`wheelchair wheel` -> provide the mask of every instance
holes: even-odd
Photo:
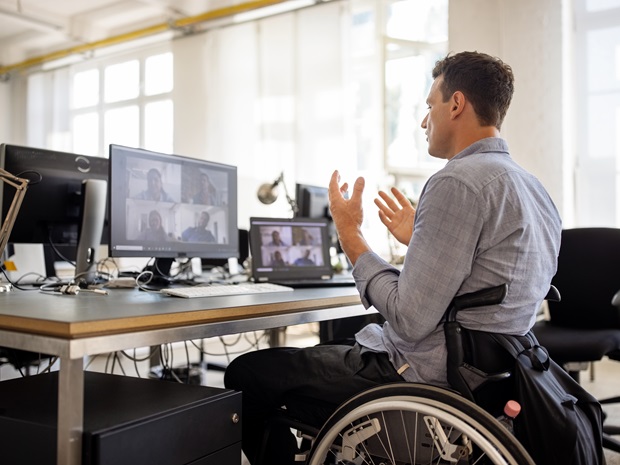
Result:
[[[322,428],[312,446],[308,461],[309,465],[363,465],[486,464],[536,465],[532,459],[515,437],[494,418],[481,408],[454,392],[446,389],[415,383],[396,383],[381,386],[360,393],[338,408]]]

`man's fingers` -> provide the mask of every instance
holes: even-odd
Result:
[[[388,217],[387,217],[383,211],[379,210],[379,217],[381,222],[387,227],[389,227],[389,225],[391,222]]]
[[[330,179],[328,191],[330,204],[337,200],[338,197],[342,197],[342,188],[338,185],[340,181],[340,177],[339,173],[336,169],[332,175]]]
[[[365,179],[362,177],[358,177],[355,182],[353,188],[353,192],[351,196],[351,200],[357,200],[361,201],[361,197],[365,186]]]
[[[382,191],[379,191],[379,195],[381,198],[385,203],[392,211],[396,211],[400,209],[400,208],[391,196],[390,196],[386,193]]]
[[[395,212],[378,199],[373,200],[375,204],[379,209],[380,216],[382,214],[388,219],[392,217],[394,213]]]
[[[392,193],[402,207],[411,207],[411,202],[407,198],[401,191],[394,187],[391,190]]]

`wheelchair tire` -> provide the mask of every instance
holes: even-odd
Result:
[[[535,465],[533,460],[515,437],[493,417],[480,407],[453,391],[433,386],[414,383],[395,383],[381,386],[364,391],[341,405],[328,420],[317,435],[309,454],[308,465],[362,465],[474,464]]]

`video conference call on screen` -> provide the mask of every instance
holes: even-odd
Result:
[[[224,257],[235,256],[238,248],[236,198],[236,168],[232,166],[157,153],[113,145],[110,152],[111,208],[111,234],[110,249],[113,254],[119,256],[143,255],[147,251],[154,256],[187,256],[220,255]]]
[[[266,271],[275,268],[311,266],[325,266],[324,262],[321,226],[315,226],[311,223],[303,226],[292,226],[288,225],[276,226],[259,226],[261,240],[260,253],[260,265],[258,271]]]

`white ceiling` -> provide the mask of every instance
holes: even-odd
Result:
[[[26,60],[43,56],[55,51],[64,50],[77,46],[144,29],[150,26],[165,24],[187,17],[193,17],[234,5],[243,5],[250,0],[0,0],[0,68],[20,64]],[[264,0],[279,3],[283,0]]]

